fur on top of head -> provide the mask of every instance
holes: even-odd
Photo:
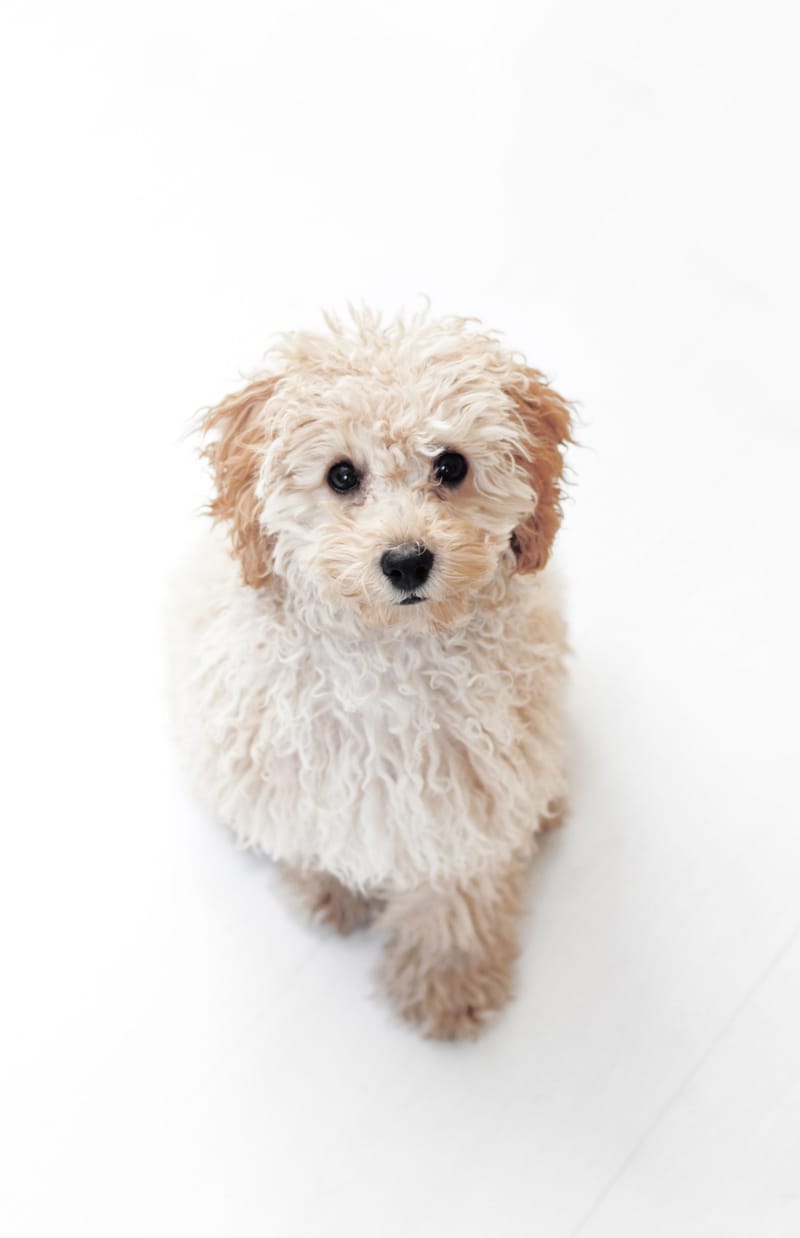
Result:
[[[409,319],[399,316],[385,325],[376,311],[352,311],[349,324],[326,314],[328,333],[295,332],[282,335],[267,355],[268,369],[205,414],[206,454],[217,490],[209,511],[228,523],[232,549],[240,561],[244,583],[258,589],[277,576],[286,586],[304,581],[328,607],[351,609],[370,625],[442,626],[470,613],[481,590],[499,573],[534,573],[545,566],[560,522],[563,449],[571,439],[571,408],[541,375],[472,318],[429,319],[427,309]],[[400,548],[402,577],[386,569],[386,552]]]

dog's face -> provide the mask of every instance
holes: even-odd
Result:
[[[561,448],[569,438],[569,409],[541,378],[501,348],[495,337],[476,333],[465,320],[399,322],[382,329],[373,316],[364,315],[349,335],[334,321],[330,336],[299,334],[282,340],[279,370],[258,380],[208,413],[206,427],[219,433],[207,450],[216,474],[217,495],[211,511],[230,522],[234,550],[241,560],[245,583],[261,588],[273,574],[312,587],[328,606],[354,609],[368,625],[403,625],[417,629],[448,626],[472,611],[483,588],[501,572],[539,570],[546,561],[560,518]]]

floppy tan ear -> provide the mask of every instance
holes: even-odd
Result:
[[[539,372],[527,368],[522,371],[519,384],[507,391],[514,400],[525,428],[527,441],[519,462],[527,472],[536,497],[536,505],[534,513],[513,531],[511,543],[517,558],[517,570],[521,573],[533,573],[543,568],[548,560],[553,542],[561,521],[561,483],[564,465],[562,450],[572,441],[572,419],[570,405],[550,387]]]
[[[209,507],[210,515],[229,522],[233,552],[239,558],[245,584],[258,588],[268,581],[271,568],[271,548],[269,539],[259,521],[260,504],[256,493],[260,469],[268,436],[268,422],[263,409],[278,383],[274,375],[253,381],[242,391],[228,397],[206,414],[203,421],[203,435],[217,435],[204,448],[203,455],[211,464],[217,492]]]

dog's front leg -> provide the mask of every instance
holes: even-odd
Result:
[[[424,887],[388,898],[379,926],[390,932],[379,973],[380,981],[401,1016],[418,1023],[426,1036],[441,1039],[473,1038],[480,1034],[489,1016],[500,1010],[512,995],[513,964],[518,953],[518,923],[528,865],[527,859],[520,859],[501,872],[442,890]]]

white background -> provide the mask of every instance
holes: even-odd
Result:
[[[794,4],[613,0],[364,3],[5,3],[0,75],[3,128],[2,248],[3,805],[0,922],[0,1233],[45,1236],[408,1236],[774,1238],[800,1234],[800,820],[798,808],[798,337],[797,30]],[[278,329],[320,325],[319,309],[364,299],[390,311],[429,292],[435,311],[480,315],[580,404],[582,448],[571,454],[576,483],[560,545],[575,655],[571,706],[573,819],[544,846],[534,872],[517,1002],[477,1046],[429,1045],[395,1021],[370,987],[379,942],[330,940],[296,924],[273,894],[269,865],[242,855],[194,806],[175,768],[162,692],[163,587],[205,495],[205,477],[182,433],[194,412],[234,388]]]

